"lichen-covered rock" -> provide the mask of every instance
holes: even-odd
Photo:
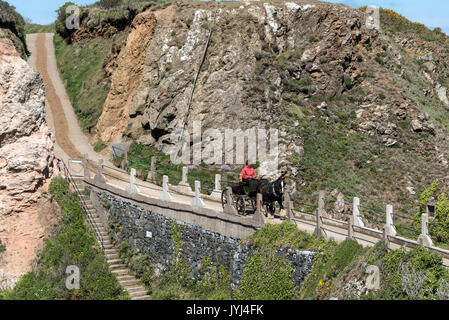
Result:
[[[0,202],[2,211],[8,211],[12,210],[18,212],[30,204],[27,203],[32,195],[52,174],[53,154],[53,140],[45,121],[45,93],[43,81],[37,71],[33,70],[27,63],[17,56],[0,56],[0,106],[1,110],[0,117]]]

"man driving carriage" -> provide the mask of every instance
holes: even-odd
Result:
[[[246,161],[246,165],[242,170],[239,180],[244,188],[246,192],[244,193],[249,194],[251,194],[255,192],[257,192],[257,187],[259,183],[259,181],[260,175],[256,174],[255,170],[254,169],[249,163],[249,161]]]
[[[249,161],[246,161],[246,165],[242,170],[239,181],[249,186],[249,182],[254,179],[259,179],[260,176],[256,174],[255,170],[254,169],[250,164],[249,166]]]
[[[266,179],[262,179],[249,164],[248,160],[245,167],[242,170],[239,180],[239,183],[229,183],[229,185],[232,189],[232,195],[235,197],[232,205],[235,205],[238,213],[242,215],[246,215],[247,201],[250,200],[254,211],[255,212],[257,204],[256,199],[258,193],[262,195],[263,205],[266,206],[268,212],[273,215],[276,208],[274,204],[278,202],[281,210],[283,209],[283,205],[285,188],[285,180],[289,175],[291,173],[285,172],[276,180],[272,182]],[[226,193],[226,189],[222,193],[222,204],[224,209],[228,200]]]

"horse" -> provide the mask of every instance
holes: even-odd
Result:
[[[278,202],[282,211],[284,208],[283,204],[284,200],[284,196],[286,183],[285,181],[288,176],[288,172],[284,172],[277,180],[273,182],[269,182],[265,180],[259,184],[257,191],[262,195],[263,200],[263,204],[267,206],[268,211],[272,214],[276,213],[275,212],[275,208],[274,206],[275,202]]]

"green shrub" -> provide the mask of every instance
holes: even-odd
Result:
[[[322,250],[315,258],[312,272],[307,277],[300,291],[299,296],[303,299],[313,300],[318,299],[328,299],[332,290],[335,279],[340,275],[344,273],[345,268],[355,261],[363,252],[363,247],[353,240],[348,240],[336,245],[336,242],[330,242],[323,246]]]
[[[106,148],[107,146],[102,140],[98,140],[94,147],[94,151],[96,152],[100,152]]]
[[[283,257],[276,254],[274,250],[256,250],[253,255],[248,258],[246,267],[242,276],[242,282],[235,293],[236,300],[289,300],[293,297],[296,286],[292,279],[292,273],[293,269],[290,262]]]
[[[55,33],[55,26],[54,24],[48,25],[28,24],[26,24],[25,28],[25,32],[26,34],[43,33]]]
[[[121,3],[122,5],[122,0],[101,0],[96,3],[97,6],[107,9],[113,8],[119,6]]]
[[[3,244],[1,240],[0,241],[0,253],[2,253],[6,251],[6,245]]]
[[[26,59],[27,48],[25,38],[25,21],[23,17],[17,12],[15,7],[8,4],[7,2],[0,0],[0,26],[3,28],[9,29],[14,35],[13,41],[17,51],[21,54],[24,59]]]
[[[304,231],[300,231],[294,223],[288,222],[284,222],[280,224],[268,224],[262,229],[257,231],[248,238],[247,242],[250,242],[255,248],[280,248],[284,246],[287,246],[293,249],[300,250],[312,250],[319,247],[320,243],[316,237]]]
[[[70,187],[69,182],[65,179],[61,177],[56,177],[58,178],[53,179],[49,187],[49,192],[54,200],[58,203],[61,203],[64,199],[68,197],[70,193]]]
[[[415,214],[413,224],[414,229],[418,232],[422,231],[421,230],[421,220],[422,214],[426,213],[427,204],[430,198],[436,196],[436,193],[440,185],[439,181],[435,181],[420,194],[419,201],[419,211]],[[445,222],[445,217],[447,217],[447,196],[442,196],[442,202],[437,206],[435,216],[437,222]],[[432,226],[428,229],[433,236],[435,231],[441,234],[438,230],[435,230]]]
[[[429,251],[422,247],[419,247],[408,252],[405,252],[401,249],[390,251],[385,249],[379,251],[378,257],[367,262],[373,264],[380,266],[380,274],[381,278],[379,291],[369,294],[365,299],[407,300],[412,299],[438,299],[438,291],[449,280],[449,273],[442,263],[442,256],[436,253]],[[370,250],[372,253],[376,248]]]

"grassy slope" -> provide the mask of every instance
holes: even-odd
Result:
[[[115,41],[119,41],[125,37],[127,33],[118,33],[111,39],[98,38],[69,45],[57,34],[54,40],[58,66],[72,104],[79,119],[82,129],[86,132],[95,125],[102,112],[103,105],[107,97],[110,88],[110,84],[108,80],[104,79],[103,64],[105,60],[110,53]]]
[[[385,204],[393,204],[396,212],[412,217],[417,210],[418,196],[411,196],[405,188],[409,178],[418,195],[436,179],[445,176],[435,159],[433,147],[435,140],[426,133],[410,136],[410,123],[399,123],[399,144],[392,148],[386,147],[379,136],[368,136],[357,132],[358,126],[355,111],[364,101],[366,95],[375,94],[382,98],[382,89],[362,88],[357,85],[342,96],[327,101],[329,106],[327,111],[317,112],[316,105],[294,105],[290,107],[290,112],[285,121],[292,124],[295,119],[301,124],[291,131],[303,136],[305,153],[303,157],[295,159],[303,185],[298,188],[307,194],[322,189],[330,192],[336,188],[344,193],[346,201],[350,202],[354,196],[360,197],[363,205],[369,208],[363,210],[363,216],[371,216],[380,222],[384,220]],[[432,120],[444,131],[448,131],[449,114],[437,97],[425,96],[424,89],[429,85],[423,74],[424,66],[418,56],[410,56],[405,50],[400,50],[405,62],[401,67],[392,63],[392,52],[386,47],[377,61],[361,57],[365,77],[380,77],[372,67],[381,64],[389,69],[390,84],[398,88],[415,103],[420,110],[427,112]],[[446,49],[448,39],[437,31],[431,31],[422,25],[411,22],[389,10],[381,10],[382,27],[390,39],[392,46],[398,46],[392,39],[393,33],[411,34],[425,41],[429,41]],[[384,94],[389,95],[388,87]]]
[[[53,198],[62,207],[62,223],[57,235],[52,239],[48,241],[39,256],[37,269],[22,276],[14,288],[0,293],[0,299],[11,300],[106,300],[129,299],[128,295],[119,284],[114,275],[109,271],[106,259],[98,245],[93,232],[84,217],[81,206],[76,195],[71,193],[67,181],[61,178],[55,178],[50,185],[50,192]],[[67,276],[65,273],[66,267],[73,265],[79,267],[81,275],[80,290],[68,290],[65,285]]]

